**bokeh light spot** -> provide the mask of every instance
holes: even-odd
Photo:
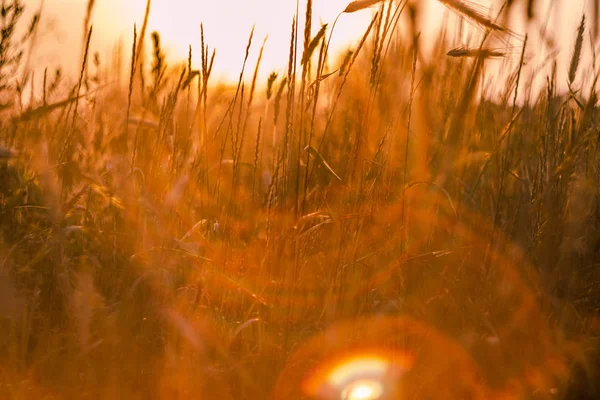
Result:
[[[384,387],[382,383],[376,380],[368,379],[361,379],[351,383],[341,392],[341,400],[371,400],[380,399],[384,392]]]
[[[340,399],[344,400],[365,399],[381,399],[390,392],[395,392],[401,378],[412,366],[412,357],[406,353],[387,348],[375,348],[367,350],[357,350],[335,357],[324,362],[307,377],[303,385],[304,392],[310,396],[325,399]]]

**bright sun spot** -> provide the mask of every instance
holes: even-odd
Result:
[[[390,363],[386,360],[376,356],[371,357],[361,357],[342,363],[329,373],[329,382],[338,387],[341,387],[348,384],[349,381],[353,381],[358,378],[364,377],[375,378],[379,378],[385,375]]]
[[[384,388],[382,383],[378,381],[374,380],[368,380],[359,380],[351,383],[342,391],[341,396],[341,400],[373,400],[378,399],[382,396],[384,392]]]
[[[409,354],[391,349],[373,349],[355,352],[342,356],[326,360],[304,381],[303,388],[305,393],[319,398],[349,400],[373,400],[381,398],[386,393],[395,393],[403,375],[412,368],[413,358]]]

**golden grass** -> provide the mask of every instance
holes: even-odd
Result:
[[[384,393],[384,398],[445,399],[593,398],[597,395],[600,181],[596,79],[585,79],[586,20],[581,19],[565,77],[552,69],[539,96],[530,93],[527,35],[506,80],[492,75],[487,58],[512,56],[480,42],[478,46],[450,47],[454,38],[444,32],[426,55],[418,23],[419,4],[404,1],[352,1],[338,18],[373,6],[379,6],[360,40],[338,59],[328,52],[335,24],[322,25],[316,33],[310,23],[298,27],[298,11],[291,22],[289,55],[285,77],[272,72],[264,87],[258,81],[265,41],[255,44],[254,31],[250,32],[239,80],[232,84],[211,82],[215,53],[204,40],[204,27],[200,25],[201,49],[191,49],[186,63],[165,59],[159,31],[144,46],[147,21],[139,32],[134,25],[127,80],[101,73],[97,82],[87,75],[93,1],[90,1],[86,20],[86,46],[76,87],[61,87],[60,74],[34,91],[30,107],[20,106],[25,84],[9,73],[23,61],[6,54],[18,54],[22,48],[11,34],[20,22],[18,8],[7,7],[0,22],[12,27],[2,40],[8,53],[0,52],[0,398],[337,399],[371,390]],[[441,1],[463,17],[497,34],[514,35],[468,1]],[[559,81],[570,84],[567,97],[558,92]],[[200,53],[201,65],[192,65],[192,50]],[[501,96],[489,92],[483,82],[491,81]],[[251,52],[259,56],[253,68],[247,64]],[[313,1],[306,2],[305,16],[312,16]],[[411,24],[403,37],[400,24]]]
[[[453,57],[464,57],[487,58],[494,58],[499,57],[501,58],[506,56],[505,52],[500,50],[481,48],[467,48],[461,47],[450,50],[446,55]]]
[[[496,31],[504,33],[512,33],[507,27],[498,24],[478,10],[471,2],[463,0],[437,0],[460,15],[483,27],[492,31]]]
[[[346,13],[351,13],[359,11],[370,7],[378,3],[380,3],[384,1],[385,0],[357,0],[349,3],[347,7],[345,8],[343,12]]]
[[[580,62],[583,43],[583,37],[585,32],[585,28],[586,24],[585,15],[583,15],[579,26],[577,32],[576,40],[570,63],[568,75],[569,83],[571,85],[575,79],[578,67]]]

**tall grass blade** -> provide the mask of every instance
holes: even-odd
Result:
[[[578,27],[574,50],[572,55],[570,64],[568,74],[569,85],[572,85],[576,77],[576,74],[580,63],[583,44],[583,36],[584,38],[586,19],[584,14]]]

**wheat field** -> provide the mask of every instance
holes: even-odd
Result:
[[[256,65],[242,64],[238,83],[212,81],[213,63],[219,52],[204,41],[183,63],[166,58],[159,32],[149,32],[146,23],[134,27],[126,47],[107,61],[91,48],[93,0],[88,0],[78,77],[72,85],[60,70],[46,69],[35,78],[30,64],[43,13],[26,20],[23,0],[2,0],[0,51],[0,399],[598,399],[598,348],[600,333],[600,134],[597,87],[598,0],[569,38],[569,63],[559,68],[556,45],[550,37],[539,47],[511,26],[510,13],[521,9],[528,24],[544,24],[532,1],[507,0],[497,16],[466,0],[439,0],[460,23],[460,29],[443,29],[427,54],[421,31],[419,2],[404,0],[363,0],[350,2],[337,18],[353,12],[372,13],[371,25],[343,55],[328,51],[337,20],[312,27],[312,0],[303,1],[290,26],[286,73],[272,73],[264,83],[259,77],[263,40],[250,31],[245,56],[259,54]],[[533,58],[542,50],[548,55],[537,65]],[[200,52],[200,66],[191,61]]]

